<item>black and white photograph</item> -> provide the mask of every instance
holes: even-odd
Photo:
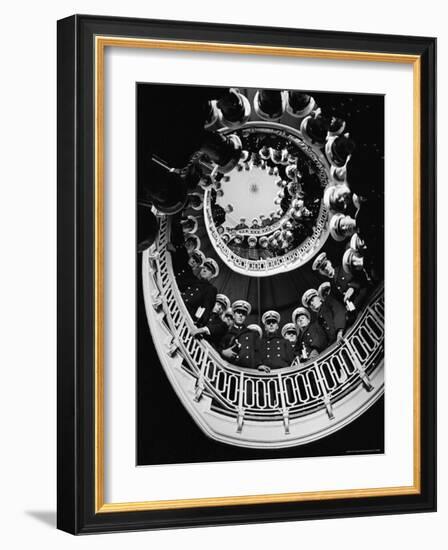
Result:
[[[137,166],[136,291],[137,313],[137,461],[140,465],[384,453],[384,396],[385,392],[384,335],[385,317],[384,298],[384,95],[316,91],[194,86],[139,82],[136,86]]]

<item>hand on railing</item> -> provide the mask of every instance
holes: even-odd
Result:
[[[269,373],[271,371],[270,367],[269,367],[265,365],[259,365],[257,368],[258,371]]]
[[[194,337],[199,338],[209,335],[207,336],[210,336],[210,329],[209,331],[208,327],[203,327],[199,328],[195,327],[191,330],[193,338]]]

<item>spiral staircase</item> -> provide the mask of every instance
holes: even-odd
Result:
[[[290,367],[265,373],[234,366],[227,362],[206,341],[193,336],[194,325],[181,297],[174,274],[170,254],[165,247],[170,240],[171,218],[161,215],[158,238],[142,256],[142,278],[147,319],[160,360],[174,390],[188,412],[204,433],[215,440],[236,446],[258,448],[281,448],[301,445],[321,438],[338,430],[358,417],[382,396],[384,389],[384,292],[382,283],[374,289],[355,322],[345,334],[344,339],[328,348],[314,360],[306,363],[295,362]],[[203,253],[212,255],[214,248],[206,236],[207,229],[202,219],[199,229]]]

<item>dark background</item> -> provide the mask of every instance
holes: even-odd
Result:
[[[137,465],[256,459],[262,459],[372,453],[384,452],[384,399],[382,398],[358,419],[335,433],[316,442],[286,449],[272,450],[249,449],[219,443],[207,437],[194,422],[177,397],[160,364],[147,323],[141,283],[141,258],[137,255],[137,389]],[[138,196],[144,199],[149,182],[158,180],[160,174],[149,160],[152,153],[158,154],[173,166],[182,167],[199,145],[205,115],[203,105],[206,100],[219,97],[227,88],[150,84],[137,84],[137,142]],[[358,146],[354,155],[367,154],[376,161],[372,173],[380,175],[371,191],[376,217],[383,226],[384,192],[383,175],[384,127],[384,97],[376,95],[307,92],[314,97],[324,113],[340,117],[347,121],[347,130]],[[327,246],[330,258],[335,245],[329,237]],[[308,265],[303,268],[310,277]],[[384,235],[379,235],[380,242]]]

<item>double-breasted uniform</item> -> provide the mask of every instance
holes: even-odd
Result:
[[[186,306],[196,325],[201,328],[207,324],[216,301],[217,289],[208,281],[200,279],[194,278],[195,280],[188,281],[183,287],[181,291],[182,297]]]
[[[204,338],[212,344],[216,349],[221,350],[221,343],[228,331],[228,327],[226,323],[222,320],[221,315],[216,313],[212,313],[206,326],[210,334],[205,334]]]
[[[266,332],[261,340],[259,360],[259,365],[264,365],[269,367],[272,369],[276,369],[290,366],[294,358],[294,351],[291,342],[286,340],[277,332],[269,335]]]
[[[184,286],[195,280],[195,275],[188,263],[189,259],[189,255],[185,247],[185,242],[183,233],[179,221],[179,216],[173,216],[171,241],[175,249],[171,254],[173,269],[180,290],[182,291]]]
[[[335,298],[331,294],[325,299],[316,315],[317,321],[324,330],[327,337],[328,345],[332,344],[336,339],[337,332],[340,330],[344,330],[346,326],[346,311],[344,306]]]
[[[260,346],[260,341],[259,334],[253,330],[249,330],[245,324],[240,326],[234,325],[228,331],[221,342],[221,349],[223,350],[232,347],[237,354],[237,356],[231,362],[239,366],[250,368],[256,368],[258,365],[258,361]]]
[[[225,221],[226,217],[226,213],[224,209],[219,205],[215,203],[216,204],[213,204],[211,208],[212,216],[214,222],[216,226],[217,227],[221,226]]]
[[[297,340],[295,344],[294,351],[295,356],[298,356],[300,360],[304,362],[309,359],[312,352],[315,351],[319,353],[327,347],[328,343],[327,336],[323,328],[317,321],[313,321],[302,331],[298,331],[297,336]]]
[[[350,273],[348,273],[344,270],[342,264],[341,266],[336,267],[334,276],[330,280],[332,293],[336,299],[343,303],[345,294],[351,287],[354,292],[350,299],[356,308],[360,306],[365,297],[366,291],[365,286],[368,286],[366,281],[364,287],[359,280]]]
[[[189,256],[183,244],[174,244],[176,251],[172,253],[172,261],[174,273],[178,284],[179,289],[182,291],[187,285],[192,283],[197,278],[191,267],[188,263],[189,259]]]

